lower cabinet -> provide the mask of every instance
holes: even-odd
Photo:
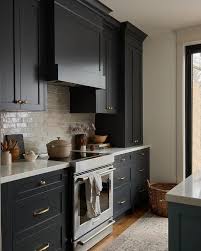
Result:
[[[132,157],[131,178],[131,201],[132,209],[133,211],[135,207],[141,206],[147,203],[148,201],[148,189],[147,180],[149,180],[149,175],[150,177],[149,170],[150,170],[149,165],[149,157],[150,159],[149,153],[149,149],[144,149],[144,150],[133,152]]]
[[[3,184],[2,185],[2,191],[1,202],[3,206],[1,219],[2,223],[2,251],[25,251],[32,250],[36,251],[45,250],[49,250],[53,251],[58,250],[66,250],[67,241],[66,234],[66,195],[65,191],[66,187],[66,175],[63,169],[59,171],[52,172],[45,174],[39,175]]]
[[[148,201],[148,196],[147,179],[149,179],[149,148],[142,150],[120,155],[115,157],[115,161],[114,166],[116,169],[114,172],[114,198],[113,202],[114,206],[113,205],[114,218],[118,217],[130,210],[134,210],[137,206],[138,207],[145,205]]]
[[[26,251],[31,250],[40,251],[47,250],[49,251],[62,250],[62,243],[61,238],[63,229],[61,224],[56,223],[48,226],[40,231],[36,232],[32,235],[27,236],[25,239],[20,240],[16,240],[14,244],[14,251]]]
[[[201,242],[200,230],[201,222],[201,210],[200,206],[195,206],[184,204],[169,202],[168,205],[168,245],[169,251],[196,251],[200,250]]]

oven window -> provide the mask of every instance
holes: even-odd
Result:
[[[109,203],[110,185],[110,175],[108,174],[103,176],[102,177],[102,186],[103,188],[100,194],[100,203],[101,213],[109,209]],[[90,220],[87,216],[87,212],[86,193],[85,184],[84,182],[79,184],[79,192],[78,196],[79,200],[79,207],[80,225]]]

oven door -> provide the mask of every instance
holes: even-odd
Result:
[[[105,221],[113,217],[113,172],[114,170],[113,165],[98,169],[92,171],[97,173],[101,175],[102,181],[102,186],[103,188],[100,194],[100,202],[101,214],[95,218],[89,219],[87,216],[87,209],[86,200],[85,185],[88,176],[90,172],[80,175],[75,175],[74,178],[74,235],[74,240],[76,240],[80,237],[87,233]]]

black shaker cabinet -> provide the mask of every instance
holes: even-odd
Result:
[[[67,235],[66,230],[67,226],[66,217],[66,179],[67,181],[65,170],[60,170],[52,172],[2,184],[2,188],[1,205],[3,205],[1,209],[2,215],[1,214],[2,230],[2,251],[17,251],[40,250],[65,251],[67,244]]]
[[[148,148],[116,156],[115,157],[114,167],[117,169],[114,172],[114,196],[113,205],[114,219],[120,216],[128,211],[134,211],[136,207],[142,207],[148,204],[148,194],[147,179],[149,179],[150,160],[149,159],[149,148]]]
[[[1,10],[3,14],[1,17],[1,23],[4,27],[3,29],[5,32],[1,44],[1,55],[3,55],[0,60],[1,70],[0,87],[1,85],[0,104],[0,110],[45,110],[45,105],[46,85],[41,79],[41,72],[40,65],[42,49],[41,51],[41,43],[42,36],[40,36],[41,26],[41,2],[37,0],[17,0],[13,1],[9,0],[3,0],[1,3]]]
[[[119,39],[120,41],[119,33],[118,29],[115,29],[107,23],[105,23],[104,33],[103,39],[104,37],[104,70],[106,78],[106,90],[97,90],[96,93],[97,113],[103,113],[114,114],[118,112],[119,86],[120,64],[120,54],[119,52],[120,46]]]
[[[16,105],[15,101],[20,98],[20,93],[19,82],[15,84],[14,65],[14,32],[13,15],[14,7],[13,0],[2,0],[0,3],[0,29],[2,34],[0,42],[0,70],[0,109],[13,109],[20,108],[20,105]]]
[[[85,112],[105,114],[113,114],[117,113],[118,109],[119,82],[120,66],[119,39],[120,41],[119,30],[119,23],[115,21],[115,24],[107,22],[104,22],[103,28],[104,26],[102,41],[103,47],[102,45],[103,53],[103,73],[105,77],[106,89],[98,89],[83,87],[71,88],[71,112]]]
[[[131,178],[131,203],[132,209],[133,211],[136,207],[141,206],[147,203],[148,201],[148,187],[147,182],[150,178],[150,153],[148,148],[143,150],[137,151],[132,153],[131,160],[132,158]]]
[[[142,77],[142,58],[143,42],[146,36],[144,33],[134,26],[127,22],[121,24],[121,73],[120,96],[120,112],[115,116],[96,115],[96,123],[97,133],[110,135],[112,144],[116,146],[125,147],[143,144],[143,103],[142,90],[143,86]],[[109,130],[104,128],[110,128]]]

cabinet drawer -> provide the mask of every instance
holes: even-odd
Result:
[[[122,214],[131,208],[130,195],[130,184],[126,184],[126,185],[119,187],[116,189],[114,189],[114,216],[115,218]]]
[[[115,156],[115,162],[114,164],[116,168],[128,167],[130,163],[131,158],[131,154],[123,154],[121,155]]]
[[[35,176],[17,181],[13,183],[13,190],[15,191],[16,195],[18,198],[22,198],[46,191],[51,189],[62,185],[64,181],[64,170],[60,170],[58,171],[52,172]]]
[[[120,168],[115,170],[114,173],[114,188],[116,188],[129,182],[130,182],[130,169],[129,167],[127,168]]]
[[[19,232],[24,231],[28,228],[32,227],[58,215],[62,214],[63,210],[62,208],[64,203],[63,202],[63,193],[62,188],[56,188],[56,189],[29,197],[30,198],[23,199],[16,201],[15,207],[14,210],[14,223],[15,233]]]
[[[14,247],[14,251],[39,251],[43,250],[46,251],[50,251],[61,250],[62,246],[62,226],[58,224],[54,224],[38,232],[36,232],[32,235],[28,236],[27,238],[23,239],[20,241],[16,240],[15,243]]]

